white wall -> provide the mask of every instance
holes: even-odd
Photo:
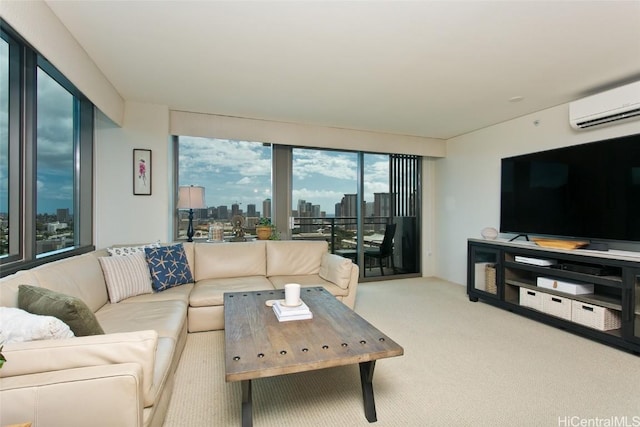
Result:
[[[169,120],[169,112],[167,106],[162,106],[127,102],[125,106],[123,127],[119,127],[99,112],[96,122],[95,160],[95,189],[94,193],[95,207],[95,247],[102,248],[118,243],[132,243],[147,242],[159,240],[165,242],[171,241],[171,229],[173,198],[170,172],[173,170],[168,132]],[[152,179],[152,194],[148,196],[133,196],[133,148],[152,149],[151,175]]]
[[[430,277],[436,275],[438,263],[438,254],[435,250],[437,225],[436,222],[436,172],[437,158],[423,157],[422,168],[422,210],[421,214],[422,218],[421,227],[422,233],[421,240],[421,269],[423,277]]]
[[[499,229],[500,183],[500,159],[505,157],[632,134],[640,133],[640,120],[587,131],[574,131],[568,124],[568,104],[559,106],[515,119],[448,140],[446,158],[435,160],[435,236],[434,252],[437,256],[432,271],[433,275],[464,285],[466,281],[466,251],[468,238],[480,238],[481,228],[488,227]],[[433,261],[427,259],[425,254],[422,264]]]
[[[10,1],[0,1],[0,16],[16,31],[67,78],[86,96],[112,120],[118,124],[122,124],[124,105],[124,100],[107,79],[86,52],[73,37],[47,5],[42,1]]]
[[[440,139],[357,130],[255,119],[224,116],[209,114],[175,111],[170,111],[170,131],[174,135],[221,138],[266,142],[288,145],[387,153],[406,154],[436,157],[443,157],[446,151],[445,140]]]

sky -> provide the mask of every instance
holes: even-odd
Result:
[[[255,142],[189,137],[180,137],[179,148],[179,185],[200,185],[205,187],[205,199],[207,206],[227,205],[230,209],[232,203],[238,203],[245,213],[247,204],[255,204],[258,211],[262,211],[262,203],[264,199],[271,198],[271,146]],[[344,194],[355,194],[357,182],[357,153],[348,152],[293,148],[292,188],[292,209],[297,209],[297,204],[299,199],[321,206],[321,210],[330,215],[334,214],[335,204],[340,202]],[[373,202],[373,192],[388,192],[388,156],[384,155],[366,154],[365,159],[365,200]]]
[[[38,69],[37,80],[37,183],[37,213],[56,213],[57,208],[67,208],[73,213],[73,96],[66,90],[40,69]],[[2,41],[0,45],[0,206],[0,212],[8,212],[8,178],[9,174],[8,143],[8,72],[8,51],[6,42]]]
[[[37,114],[38,118],[37,135],[37,213],[55,213],[57,208],[67,208],[73,213],[73,187],[74,153],[73,131],[74,121],[74,97],[66,90],[40,69],[38,69],[38,99]]]

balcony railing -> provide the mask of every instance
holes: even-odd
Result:
[[[357,217],[339,217],[335,218],[319,217],[294,217],[294,227],[292,231],[292,239],[297,240],[327,240],[331,253],[341,249],[351,249],[357,246]],[[392,219],[388,217],[375,217],[371,216],[365,218],[363,226],[363,239],[370,242],[371,245],[375,245],[377,241],[376,239],[381,240],[386,226]]]

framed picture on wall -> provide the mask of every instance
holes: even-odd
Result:
[[[133,195],[152,195],[152,163],[151,161],[152,151],[147,149],[133,149]]]

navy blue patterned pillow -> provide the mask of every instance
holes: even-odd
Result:
[[[193,282],[193,278],[182,243],[174,245],[149,248],[144,248],[151,276],[153,289],[157,292],[165,290],[175,286]]]

